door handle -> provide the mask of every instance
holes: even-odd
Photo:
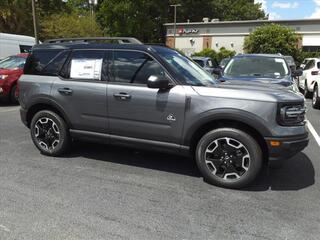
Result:
[[[131,95],[130,95],[126,93],[117,93],[113,95],[116,99],[123,100],[127,100],[131,98]]]
[[[58,92],[65,95],[71,95],[73,91],[69,88],[60,88],[59,87]]]

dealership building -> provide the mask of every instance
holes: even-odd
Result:
[[[301,35],[301,42],[298,44],[306,51],[320,51],[320,19],[283,20],[258,20],[236,21],[220,21],[217,19],[212,19],[204,18],[202,22],[192,22],[176,23],[176,41],[174,41],[174,23],[169,23],[165,24],[166,30],[166,45],[170,47],[174,47],[183,51],[188,55],[190,55],[195,52],[198,52],[206,48],[210,48],[218,51],[221,47],[241,53],[243,52],[243,46],[245,37],[247,36],[258,27],[272,23],[283,25],[291,28]]]

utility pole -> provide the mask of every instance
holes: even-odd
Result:
[[[38,44],[39,44],[39,42],[37,30],[37,20],[36,15],[35,4],[35,0],[31,0],[32,4],[32,11],[33,19],[34,31],[35,43]]]
[[[173,4],[175,5],[171,5],[169,6],[174,7],[174,48],[176,45],[176,25],[177,11],[177,7],[181,7],[181,4]]]

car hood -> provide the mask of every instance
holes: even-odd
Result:
[[[231,98],[238,99],[243,99],[256,101],[275,102],[303,102],[304,98],[302,94],[294,90],[284,86],[275,84],[268,84],[259,82],[237,81],[232,81],[216,84],[216,86],[210,87],[194,86],[193,88],[199,95],[211,97]]]
[[[245,77],[230,78],[223,76],[218,80],[222,81],[231,82],[235,81],[252,82],[268,84],[272,84],[281,85],[287,87],[293,85],[293,81],[289,78],[291,77],[286,77],[281,79],[275,78],[243,78]]]
[[[23,71],[23,69],[1,69],[0,67],[0,75],[10,75],[20,73],[24,72]]]

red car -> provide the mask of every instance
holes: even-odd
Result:
[[[28,53],[22,53],[17,55],[8,57],[0,61],[0,99],[5,101],[8,102],[17,103],[18,101],[17,86],[17,82],[20,77],[23,73],[24,64],[25,64]]]

